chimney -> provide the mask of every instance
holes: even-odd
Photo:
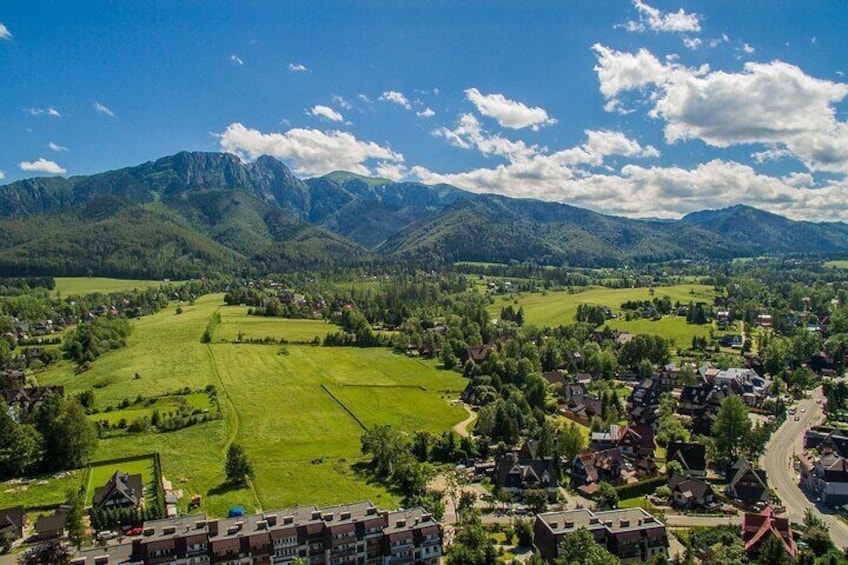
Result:
[[[331,513],[327,513],[323,515],[323,520],[328,522],[333,520],[334,515]]]
[[[312,512],[311,517],[312,520],[320,520],[322,517],[321,512],[316,510]]]
[[[294,520],[294,516],[286,516],[284,517],[283,518],[283,524],[289,525],[287,524],[293,524]]]
[[[207,523],[205,520],[200,520],[195,522],[195,529],[202,529],[206,527]]]
[[[219,521],[217,520],[213,520],[208,522],[208,526],[209,532],[212,535],[217,535],[219,531]]]
[[[344,511],[346,512],[341,512],[340,516],[340,520],[346,520],[351,519],[352,515],[350,511]]]
[[[376,515],[377,513],[377,508],[373,506],[369,506],[366,511],[366,515]]]
[[[154,535],[155,531],[155,529],[151,527],[149,527],[144,529],[143,534],[145,536],[150,536]]]
[[[404,519],[398,519],[395,526],[399,528],[406,527],[407,523],[408,522]]]
[[[268,524],[267,520],[261,520],[257,521],[256,526],[257,530],[267,530],[268,528]]]
[[[272,527],[277,525],[277,515],[275,514],[269,514],[264,516],[265,519],[268,524],[268,525]]]
[[[565,521],[564,526],[564,528],[568,529],[574,527],[574,522],[572,521]]]
[[[162,533],[164,535],[170,535],[175,533],[176,531],[176,527],[174,526],[167,526],[163,528]]]
[[[427,513],[424,513],[421,517],[421,522],[429,522],[433,519],[432,518],[431,514]]]

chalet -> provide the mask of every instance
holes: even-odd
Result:
[[[687,509],[700,508],[713,504],[714,494],[711,485],[703,481],[681,474],[672,474],[668,481],[668,486],[672,492],[672,502],[675,507]]]
[[[3,391],[3,396],[5,403],[14,419],[20,423],[28,422],[37,408],[50,398],[64,395],[64,386],[44,386],[42,387],[30,387]]]
[[[766,471],[762,469],[755,469],[746,458],[740,457],[738,461],[728,470],[727,476],[728,480],[727,491],[728,495],[750,505],[760,502],[765,502],[769,500],[769,491]]]
[[[116,471],[104,486],[95,488],[92,504],[94,510],[98,511],[111,508],[136,507],[143,505],[144,488],[143,477],[139,474],[130,474]]]
[[[589,451],[576,455],[572,463],[571,472],[572,483],[588,494],[592,494],[596,491],[598,482],[608,482],[614,485],[623,484],[623,473],[626,473],[626,463],[619,448],[597,451]]]
[[[70,507],[62,505],[53,514],[40,516],[36,521],[35,528],[38,540],[42,541],[58,539],[66,536],[66,528],[67,516],[70,510]]]
[[[568,384],[560,389],[560,396],[567,401],[571,400],[574,396],[585,396],[588,394],[588,390],[584,384],[576,383]]]
[[[27,525],[27,515],[22,506],[14,507],[0,510],[0,538],[4,539],[10,542],[24,537],[24,531]]]
[[[575,383],[580,384],[584,386],[590,384],[593,380],[592,374],[585,372],[579,372],[574,375],[574,379]]]
[[[558,386],[562,387],[566,386],[568,382],[565,374],[559,371],[545,371],[542,375],[545,380],[552,386]]]
[[[624,426],[613,424],[605,431],[592,432],[590,436],[590,449],[597,451],[618,447],[623,456],[634,457],[638,455],[651,456],[655,449],[653,430],[651,426],[642,424],[635,424]]]
[[[809,450],[814,449],[820,454],[837,454],[843,457],[848,457],[848,436],[841,429],[833,428],[820,427],[807,430],[804,437],[804,449]]]
[[[497,486],[505,492],[518,492],[527,489],[555,489],[559,486],[553,461],[548,459],[524,457],[513,451],[497,459],[495,475]]]
[[[596,512],[581,508],[571,510],[538,514],[534,526],[534,544],[544,559],[554,561],[559,555],[559,549],[565,536],[581,528],[588,530],[596,542],[610,552],[622,563],[649,563],[658,555],[667,556],[668,541],[666,529],[664,524],[641,508],[635,508]]]
[[[586,394],[578,394],[571,397],[566,406],[570,412],[579,418],[583,418],[590,420],[595,416],[601,417],[603,410],[602,401]]]
[[[706,448],[703,444],[671,441],[667,447],[667,462],[676,461],[681,465],[683,473],[689,476],[698,477],[702,477],[706,476],[707,465],[706,464]]]
[[[633,390],[627,401],[627,407],[630,421],[643,424],[650,424],[656,421],[660,400],[663,391],[660,379],[656,377],[650,377],[642,380]]]
[[[771,507],[767,507],[764,511],[758,514],[747,513],[743,515],[742,535],[745,546],[745,555],[752,560],[758,556],[766,540],[772,537],[777,538],[788,555],[793,558],[798,551],[788,518],[780,518],[775,516]]]
[[[478,364],[484,361],[489,353],[495,349],[494,345],[490,344],[482,344],[484,345],[466,347],[468,348],[462,353],[460,360],[463,365],[470,360]]]

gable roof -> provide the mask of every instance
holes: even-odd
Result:
[[[141,474],[133,474],[123,473],[119,470],[114,473],[105,486],[96,488],[93,499],[93,505],[97,510],[109,501],[116,500],[123,504],[135,506],[139,505],[143,497],[143,480]]]
[[[7,528],[13,528],[16,532],[16,536],[22,534],[23,529],[26,519],[26,514],[23,506],[18,506],[0,510],[0,531],[4,531]]]
[[[708,483],[680,474],[675,473],[668,479],[668,486],[674,492],[679,492],[685,495],[688,493],[687,498],[692,498],[701,499],[708,495],[713,494],[713,489]]]
[[[733,476],[729,483],[728,487],[735,495],[738,498],[749,503],[768,500],[769,494],[766,471],[761,469],[754,469],[746,458],[740,457],[737,461],[731,468]]]
[[[599,480],[600,476],[599,471],[613,472],[615,468],[621,464],[622,456],[621,452],[619,448],[613,448],[604,450],[587,452],[578,454],[577,458],[585,473],[587,482],[595,482]]]
[[[790,556],[795,556],[797,549],[788,519],[774,516],[772,508],[768,507],[762,512],[758,514],[745,513],[743,517],[742,533],[745,544],[745,552],[753,554],[758,553],[760,544],[764,542],[768,535],[774,535],[781,541],[784,548]]]
[[[553,487],[557,485],[553,462],[545,459],[537,459],[523,458],[513,452],[498,459],[496,471],[497,484],[502,488],[524,488],[528,486]]]
[[[669,442],[667,449],[667,461],[671,461],[675,460],[679,462],[685,471],[695,471],[702,472],[706,470],[706,448],[703,444],[682,442]]]

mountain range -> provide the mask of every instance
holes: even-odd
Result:
[[[0,275],[106,275],[124,277],[195,277],[215,273],[282,271],[301,268],[323,268],[383,261],[433,265],[453,261],[532,262],[549,265],[608,266],[679,259],[719,259],[766,254],[838,255],[848,253],[848,224],[800,222],[743,205],[693,213],[675,221],[639,220],[606,215],[564,204],[467,192],[453,186],[391,181],[338,172],[310,179],[297,179],[282,162],[266,155],[248,164],[227,153],[184,152],[139,165],[88,176],[32,178],[0,186]]]

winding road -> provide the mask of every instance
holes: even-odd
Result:
[[[838,520],[831,510],[810,500],[798,485],[799,478],[793,464],[794,456],[802,451],[804,431],[824,421],[823,407],[816,401],[824,399],[820,386],[812,392],[810,398],[800,401],[797,407],[798,422],[793,415],[788,415],[786,420],[774,434],[767,445],[761,464],[767,472],[769,483],[785,505],[787,514],[791,521],[802,523],[806,509],[812,509],[828,526],[832,540],[838,549],[848,547],[848,525]]]

